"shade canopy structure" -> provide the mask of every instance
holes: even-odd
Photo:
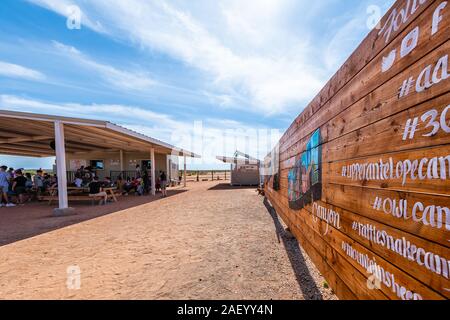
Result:
[[[152,148],[158,153],[197,158],[201,157],[193,153],[176,147],[164,142],[122,127],[107,121],[92,120],[46,115],[0,110],[0,118],[5,118],[0,123],[0,154],[38,157],[49,157],[56,156],[56,152],[52,146],[55,140],[54,122],[58,122],[64,125],[65,151],[69,153],[85,153],[91,151],[140,151]]]
[[[241,165],[259,165],[261,161],[257,159],[239,151],[236,151],[233,157],[221,156],[217,156],[216,159],[223,162],[228,164]]]
[[[155,153],[184,157],[185,164],[187,157],[194,158],[201,157],[187,150],[181,149],[164,142],[125,128],[107,121],[93,120],[49,115],[28,113],[4,110],[0,110],[0,154],[33,157],[56,157],[58,182],[58,192],[60,209],[67,208],[66,153],[75,154],[80,154],[99,151],[110,152],[119,152],[148,151],[153,161]],[[155,170],[153,165],[152,180],[153,193],[155,184]]]

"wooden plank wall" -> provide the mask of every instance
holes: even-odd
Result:
[[[449,42],[450,3],[440,0],[398,0],[381,20],[380,29],[374,29],[340,69],[293,123],[281,139],[276,149],[279,153],[279,172],[280,188],[273,188],[274,175],[265,185],[267,198],[289,227],[339,297],[343,299],[448,299],[450,295],[450,96]],[[270,164],[275,151],[265,159]],[[305,167],[301,175],[302,162]],[[313,142],[319,136],[319,143]],[[319,163],[314,160],[318,155]]]

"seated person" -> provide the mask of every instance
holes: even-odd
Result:
[[[104,188],[109,188],[113,187],[113,184],[110,177],[106,177],[102,183]]]
[[[127,178],[127,180],[124,185],[123,188],[123,189],[126,195],[132,191],[136,192],[136,186],[130,178]],[[132,179],[135,180],[135,178]]]
[[[108,197],[106,192],[102,190],[102,185],[99,181],[98,177],[94,177],[92,182],[89,185],[89,196],[92,197],[97,198],[101,198],[99,205],[105,204],[107,203],[107,199]]]
[[[122,176],[119,175],[116,181],[116,185],[118,190],[123,193],[124,189],[125,182],[124,181],[122,177]]]
[[[74,186],[78,188],[81,188],[83,185],[83,181],[80,174],[76,173],[75,175]]]
[[[12,190],[15,195],[18,196],[20,206],[24,204],[24,196],[27,192],[26,186],[27,180],[27,178],[23,176],[23,174],[21,170],[17,170],[15,173],[16,176],[13,181]]]
[[[131,187],[131,180],[128,176],[124,182],[123,180],[123,189],[124,193],[128,193]]]
[[[142,179],[140,178],[133,178],[133,180],[131,182],[132,185],[134,190],[136,191],[134,192],[139,194],[140,191],[140,187]]]
[[[137,192],[139,196],[145,195],[144,194],[145,191],[143,182],[141,179],[141,181],[137,187]]]
[[[47,190],[51,188],[52,186],[52,179],[50,175],[49,174],[45,174],[45,176],[43,178],[43,186],[44,190]]]

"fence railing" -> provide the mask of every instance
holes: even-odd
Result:
[[[110,171],[109,173],[109,177],[110,177],[112,181],[116,181],[119,176],[120,176],[125,180],[129,178],[131,179],[135,177],[136,177],[136,171]],[[68,171],[66,172],[67,176],[67,181],[72,182],[75,180],[76,171]]]
[[[186,180],[191,182],[212,181],[227,181],[231,179],[231,171],[222,170],[214,171],[191,171],[186,171]],[[131,179],[136,177],[136,171],[110,171],[109,176],[112,181],[116,181],[120,175],[124,180]],[[76,171],[67,171],[67,181],[72,182],[75,180]],[[181,178],[182,182],[184,178],[184,172],[180,169],[179,174]]]
[[[222,170],[212,171],[213,170],[205,171],[192,171],[192,170],[186,172],[186,180],[191,182],[212,181],[227,181],[231,179],[231,172],[226,170]],[[180,170],[180,175],[184,178],[183,176],[184,172]]]
[[[117,180],[119,176],[121,176],[123,180],[127,180],[129,178],[131,179],[136,177],[136,171],[110,171],[110,177],[112,181],[116,181]]]
[[[76,172],[72,171],[67,171],[66,174],[68,183],[69,182],[73,182],[75,180],[75,176]]]

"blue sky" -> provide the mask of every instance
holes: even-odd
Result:
[[[0,108],[3,109],[107,120],[204,155],[202,162],[190,164],[192,168],[221,168],[212,155],[232,154],[233,149],[240,148],[261,158],[291,123],[370,31],[366,23],[370,16],[367,10],[372,4],[378,6],[382,15],[392,4],[394,0],[222,0],[174,0],[168,1],[108,0],[2,0],[0,6]],[[52,159],[39,160],[0,156],[0,161],[16,167],[50,167]],[[74,13],[74,4],[81,10],[81,29],[67,28],[68,16]],[[192,139],[194,129],[201,125],[203,138],[202,146]]]

